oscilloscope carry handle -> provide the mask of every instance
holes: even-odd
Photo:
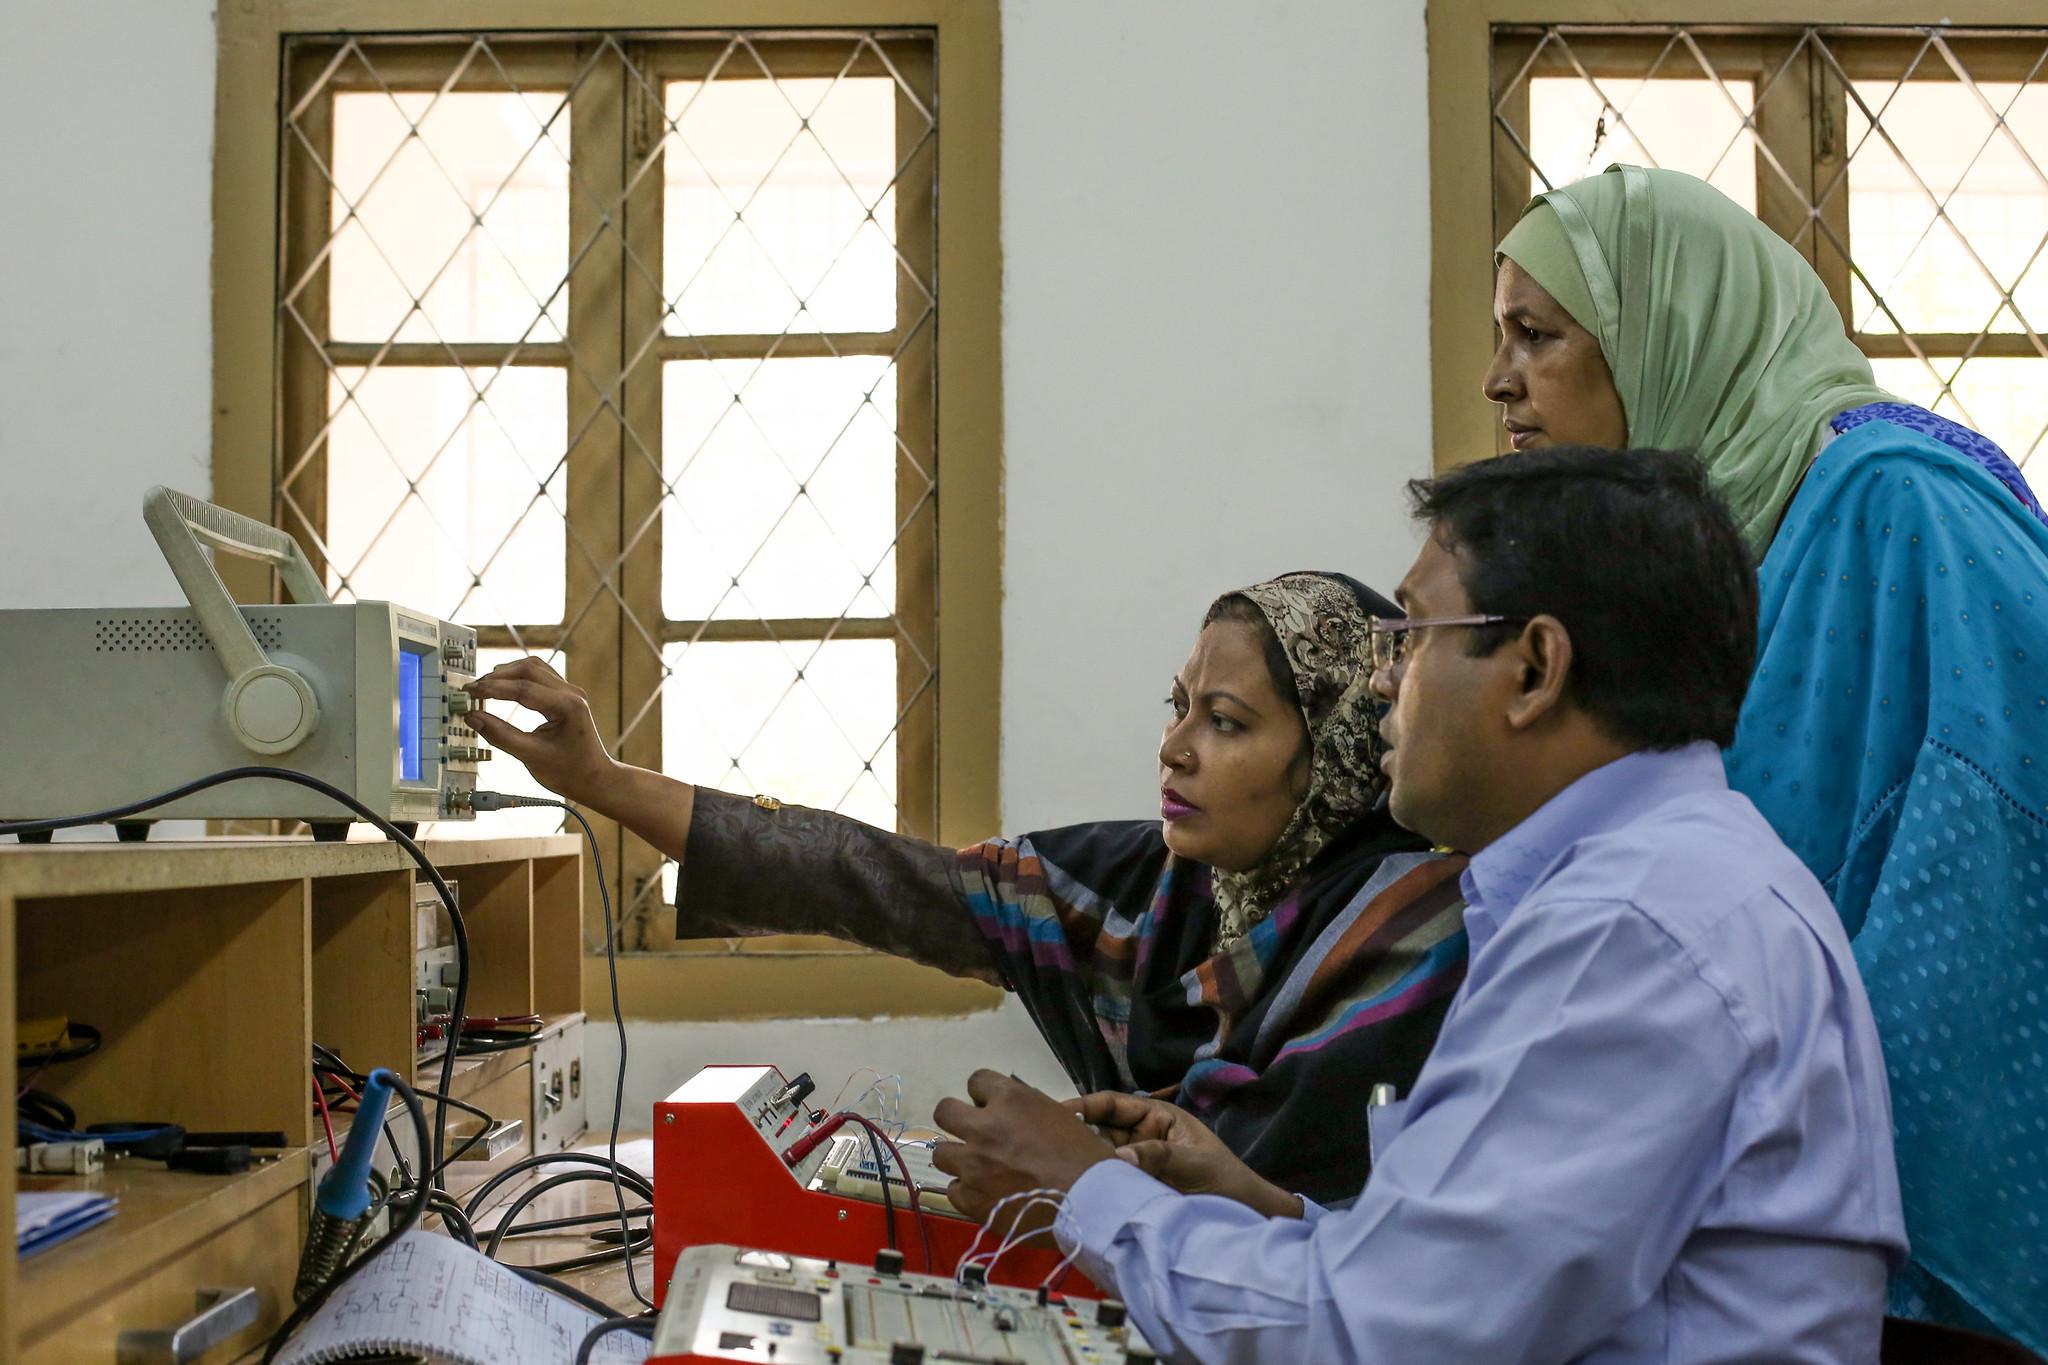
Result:
[[[294,603],[323,604],[330,600],[298,543],[283,531],[161,485],[144,496],[144,518],[230,681],[223,700],[229,726],[241,742],[259,753],[274,754],[290,751],[312,733],[319,711],[311,687],[297,671],[270,662],[201,546],[202,541],[220,551],[260,561],[276,567]]]

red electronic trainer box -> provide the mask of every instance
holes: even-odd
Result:
[[[678,1255],[687,1248],[722,1243],[860,1265],[870,1265],[893,1241],[907,1270],[951,1277],[980,1226],[953,1213],[940,1192],[947,1177],[932,1171],[926,1147],[900,1144],[890,1159],[888,1190],[893,1210],[886,1216],[867,1130],[850,1121],[822,1136],[832,1117],[816,1125],[777,1068],[760,1065],[708,1066],[654,1108],[654,1270],[658,1296],[664,1296]],[[1062,1254],[1046,1232],[1007,1252],[988,1277],[995,1283],[1035,1289],[1057,1268]],[[1057,1286],[1067,1297],[1100,1298],[1100,1292],[1075,1270]],[[897,1154],[921,1188],[922,1217],[910,1209]],[[983,1237],[982,1250],[993,1251],[1001,1239]]]

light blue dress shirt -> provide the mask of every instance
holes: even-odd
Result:
[[[1126,1301],[1133,1321],[1174,1360],[1345,1362],[1876,1362],[1888,1271],[1906,1252],[1884,1070],[1873,1020],[1839,919],[1824,891],[1725,777],[1719,750],[1702,743],[1675,752],[1637,753],[1586,775],[1473,859],[1465,875],[1471,967],[1433,1052],[1364,1191],[1352,1208],[1271,1221],[1220,1197],[1183,1197],[1119,1160],[1097,1164],[1075,1184],[1054,1228],[1058,1240]],[[1329,1121],[1363,1122],[1368,1076]]]

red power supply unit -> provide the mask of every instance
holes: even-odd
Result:
[[[891,1244],[883,1207],[877,1199],[825,1187],[817,1176],[829,1147],[819,1144],[792,1165],[785,1158],[814,1128],[800,1100],[777,1100],[789,1087],[778,1068],[764,1065],[721,1065],[706,1067],[654,1108],[654,1265],[657,1299],[664,1299],[677,1257],[686,1248],[721,1243],[868,1266]],[[951,1213],[926,1211],[923,1231],[892,1169],[894,1243],[909,1271],[951,1276],[980,1226]],[[1008,1251],[988,1278],[994,1283],[1034,1289],[1056,1269],[1062,1255],[1047,1233]],[[1098,1299],[1102,1294],[1076,1269],[1057,1285],[1066,1298]],[[983,1239],[982,1250],[993,1250],[999,1240]]]

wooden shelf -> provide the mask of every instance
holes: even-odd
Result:
[[[0,885],[16,897],[240,885],[255,881],[345,876],[358,873],[413,869],[416,865],[400,847],[383,839],[321,844],[304,837],[235,836],[183,841],[53,843],[46,845],[0,844]],[[559,834],[510,838],[430,839],[419,842],[423,852],[443,870],[537,858],[577,860],[583,845],[580,836]]]
[[[27,1344],[78,1316],[112,1284],[123,1284],[182,1257],[200,1242],[307,1183],[307,1149],[297,1147],[240,1175],[214,1176],[166,1171],[161,1164],[137,1159],[116,1159],[99,1176],[78,1178],[20,1176],[22,1189],[87,1190],[112,1195],[119,1201],[114,1218],[19,1264],[17,1284],[21,1340]]]
[[[95,1181],[120,1201],[114,1220],[25,1262],[0,1257],[0,1360],[111,1359],[121,1330],[170,1327],[192,1316],[196,1289],[254,1285],[264,1301],[263,1318],[223,1355],[246,1353],[284,1316],[309,1213],[310,1145],[322,1128],[313,1111],[311,1049],[317,1039],[360,1067],[390,1066],[418,1087],[439,1079],[436,1067],[415,1076],[415,866],[402,849],[378,838],[324,845],[301,837],[0,846],[0,1054],[12,1056],[17,1018],[58,1015],[99,1027],[105,1042],[87,1058],[49,1068],[36,1083],[76,1108],[80,1121],[168,1121],[193,1129],[282,1131],[290,1147],[281,1159],[232,1178],[167,1172],[153,1163],[116,1161]],[[423,840],[422,851],[457,883],[471,937],[472,1014],[576,1015],[582,1011],[581,840],[560,836]],[[459,1059],[453,1095],[527,1124],[528,1140],[495,1163],[464,1163],[450,1171],[451,1186],[470,1187],[532,1150],[536,1072],[529,1048]],[[84,1181],[0,1177],[0,1213],[11,1213],[17,1188],[78,1188]],[[0,1121],[12,1143],[13,1111]]]

